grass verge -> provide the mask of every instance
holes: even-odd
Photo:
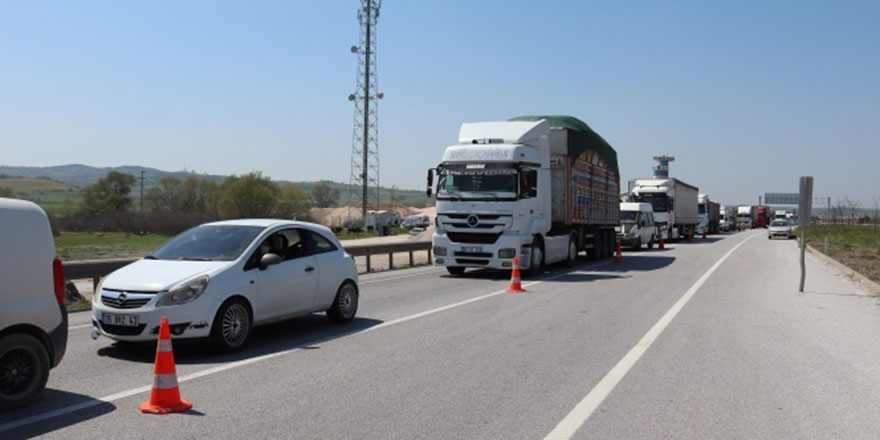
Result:
[[[843,225],[812,225],[807,228],[806,233],[807,243],[820,252],[824,252],[824,243],[826,236],[828,240],[828,250],[827,255],[857,272],[876,282],[880,282],[880,228],[875,228],[871,226]]]

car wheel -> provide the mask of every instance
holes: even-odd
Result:
[[[655,240],[655,238],[652,234],[650,241],[649,239],[648,246],[647,244],[648,249],[653,249]]]
[[[337,292],[331,308],[327,310],[327,315],[329,319],[337,323],[347,323],[353,320],[356,314],[358,306],[358,290],[356,285],[351,281],[344,281]]]
[[[224,351],[235,351],[243,347],[249,335],[251,328],[251,315],[244,301],[239,299],[231,299],[223,304],[218,311],[211,328],[210,338],[215,345],[220,349]]]
[[[464,267],[455,267],[447,266],[446,268],[449,274],[453,276],[460,276],[465,272],[466,268]]]
[[[42,343],[34,337],[28,334],[11,334],[0,339],[0,410],[7,410],[20,407],[31,403],[45,387],[50,366],[48,352]]]

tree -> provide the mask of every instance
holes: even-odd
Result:
[[[129,195],[136,180],[135,176],[114,171],[110,171],[104,178],[102,178],[96,183],[82,189],[84,210],[97,213],[126,211],[132,205],[132,200]]]
[[[144,200],[145,205],[149,211],[156,212],[174,212],[178,210],[181,187],[180,180],[172,176],[166,176],[159,181],[157,185],[151,188],[145,193]]]
[[[6,187],[0,187],[0,197],[10,198],[14,197],[14,194],[12,190]]]
[[[145,204],[151,212],[216,212],[219,186],[216,182],[210,179],[202,179],[196,176],[188,176],[181,180],[173,176],[166,176],[145,194]]]
[[[311,193],[311,197],[316,207],[321,208],[327,208],[336,206],[337,203],[340,196],[340,190],[333,188],[325,181],[322,181],[313,187]]]
[[[240,218],[271,217],[275,215],[278,198],[280,194],[280,190],[268,177],[264,177],[261,172],[252,172],[242,176],[233,175],[226,178],[220,188],[220,193],[218,201],[218,210],[223,218]]]
[[[281,188],[277,204],[277,217],[301,220],[310,220],[311,203],[305,191],[293,184],[286,184]]]

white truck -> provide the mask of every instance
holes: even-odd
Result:
[[[737,207],[737,229],[741,230],[754,228],[757,227],[757,211],[756,206],[746,205],[741,205]]]
[[[675,240],[693,234],[699,222],[698,211],[698,188],[675,178],[662,178],[658,179],[642,179],[636,180],[630,197],[636,202],[649,203],[653,206],[655,222],[664,240]]]
[[[698,196],[698,214],[699,222],[696,228],[697,233],[715,234],[720,233],[721,227],[721,207],[720,203],[711,200],[707,194],[700,193]]]
[[[580,120],[569,116],[524,116],[505,121],[462,124],[458,144],[446,148],[441,164],[428,172],[428,196],[432,195],[436,175],[436,229],[433,239],[434,264],[446,267],[451,275],[460,275],[469,267],[477,268],[512,269],[514,257],[519,256],[519,267],[536,274],[546,264],[563,261],[573,263],[579,252],[585,250],[590,258],[604,258],[612,255],[615,245],[615,228],[619,223],[619,176],[616,153],[608,143]]]

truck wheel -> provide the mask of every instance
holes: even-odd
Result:
[[[48,352],[41,342],[29,334],[13,333],[0,339],[0,410],[7,410],[20,407],[28,404],[34,400],[44,388],[47,381],[50,366]]]
[[[616,250],[616,234],[612,234],[607,230],[603,232],[605,232],[606,247],[606,252],[605,257],[607,258],[611,257],[615,254]]]
[[[647,244],[648,249],[653,249],[655,240],[655,238],[652,234],[650,241],[649,239],[648,246]]]
[[[453,276],[460,276],[464,273],[466,268],[464,267],[457,267],[447,266],[446,268],[449,274]]]
[[[535,236],[530,254],[530,267],[527,273],[531,276],[537,275],[543,272],[545,259],[544,254],[544,246],[540,236]]]
[[[569,246],[568,257],[565,263],[567,267],[572,267],[575,265],[578,253],[577,248],[576,238],[575,234],[570,236]]]

